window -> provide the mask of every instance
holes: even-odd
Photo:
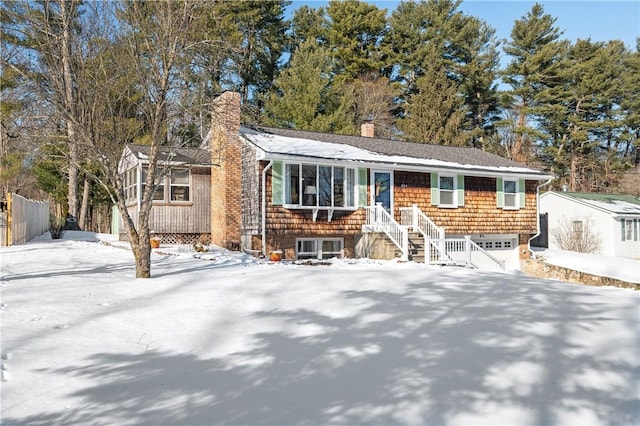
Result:
[[[308,164],[285,164],[285,183],[284,188],[286,205],[295,206],[338,208],[355,208],[355,169],[335,166]]]
[[[517,182],[514,180],[504,180],[504,208],[517,208]]]
[[[497,207],[508,210],[517,210],[525,207],[525,183],[524,179],[511,179],[497,178],[496,181],[497,203]]]
[[[123,180],[125,196],[127,202],[135,201],[137,197],[137,168],[133,168],[124,173]]]
[[[573,221],[572,222],[572,227],[574,236],[582,241],[584,228],[583,221],[579,220],[575,220]]]
[[[170,197],[170,201],[177,201],[186,202],[190,200],[189,195],[189,181],[190,175],[189,170],[184,169],[182,170],[172,170],[169,176]]]
[[[495,240],[487,240],[483,240],[473,241],[481,248],[488,250],[511,250],[514,246],[515,240],[511,239]]]
[[[451,206],[449,205],[454,205],[454,180],[453,176],[439,176],[440,201],[440,205]]]
[[[622,227],[622,241],[637,241],[640,237],[640,220],[636,219],[621,219]]]
[[[464,175],[446,175],[435,173],[431,173],[431,204],[441,207],[452,208],[460,207],[464,206]]]
[[[173,202],[177,203],[190,201],[190,170],[186,169],[172,169],[167,176],[156,176],[156,187],[152,199],[159,202],[163,201],[172,203]],[[145,166],[142,170],[142,174],[141,191],[144,192],[148,168]]]
[[[316,206],[317,202],[317,165],[301,165],[302,173],[303,199],[303,205],[308,206]]]
[[[343,257],[344,241],[342,238],[327,238],[325,239],[297,239],[296,244],[297,259],[327,259],[335,257]]]
[[[285,191],[286,197],[285,204],[300,204],[299,194],[300,186],[300,169],[299,165],[286,164],[286,170]]]

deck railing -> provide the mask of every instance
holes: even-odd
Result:
[[[384,232],[395,245],[400,249],[402,254],[401,259],[407,262],[408,258],[408,249],[409,245],[408,240],[408,231],[407,227],[400,224],[385,210],[379,202],[374,206],[366,207],[366,226],[371,230],[375,232]]]
[[[467,236],[463,238],[433,239],[426,237],[426,245],[429,249],[425,251],[425,263],[452,264],[469,266],[477,269],[503,272],[505,269],[505,262],[494,257],[479,246]]]

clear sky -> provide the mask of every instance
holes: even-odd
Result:
[[[573,41],[579,38],[584,39],[591,38],[592,41],[605,41],[620,39],[630,48],[635,50],[636,38],[640,36],[640,0],[615,0],[611,1],[603,0],[595,1],[541,0],[545,13],[557,18],[556,26],[564,31],[563,38]],[[461,10],[465,13],[482,19],[496,29],[496,36],[500,39],[504,38],[508,39],[514,22],[530,11],[535,1],[521,0],[466,0],[462,3]],[[400,1],[386,0],[369,0],[368,3],[375,4],[378,8],[385,9],[390,12],[397,7]],[[329,2],[320,0],[294,0],[290,8],[295,9],[304,4],[314,7],[326,6]]]

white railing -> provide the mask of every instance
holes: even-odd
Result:
[[[502,272],[506,269],[504,261],[498,259],[493,256],[480,247],[467,236],[466,238],[446,239],[433,239],[426,237],[426,241],[425,260],[425,264],[436,263],[463,265],[482,270],[497,271]]]
[[[372,206],[366,207],[366,224],[367,228],[375,232],[384,232],[389,238],[402,252],[401,260],[408,261],[408,228],[395,221],[393,217],[384,209],[380,203],[377,203],[376,206]]]
[[[401,224],[405,226],[411,227],[413,231],[420,232],[423,236],[435,239],[445,239],[445,234],[444,229],[438,226],[427,216],[420,210],[415,203],[413,206],[400,208],[401,218]]]
[[[425,257],[427,256],[428,239],[445,239],[445,229],[438,226],[414,204],[410,207],[406,207],[400,208],[401,218],[401,224],[410,228],[415,232],[420,232],[424,239]],[[439,258],[446,258],[447,253],[442,245],[437,245],[430,248],[438,251],[435,255]]]

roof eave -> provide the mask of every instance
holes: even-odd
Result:
[[[468,176],[489,177],[493,177],[512,176],[529,180],[543,181],[553,178],[553,176],[541,173],[530,172],[526,172],[515,170],[510,170],[506,167],[487,168],[470,166],[468,167],[462,167],[401,163],[386,161],[373,162],[369,161],[349,160],[344,160],[328,157],[296,155],[267,152],[257,147],[257,160],[290,161],[294,161],[298,162],[307,161],[319,162],[323,161],[328,163],[343,164],[351,164],[357,166],[370,168],[383,167],[391,168],[397,170],[409,171],[426,173],[427,172],[442,172],[446,173],[457,172]]]
[[[592,204],[588,202],[584,199],[567,194],[563,192],[549,191],[541,196],[555,195],[565,199],[571,201],[575,202],[583,206],[591,208],[602,212],[610,215],[614,217],[630,217],[628,216],[636,217],[640,216],[640,213],[632,212],[623,213],[608,209],[605,206]]]

